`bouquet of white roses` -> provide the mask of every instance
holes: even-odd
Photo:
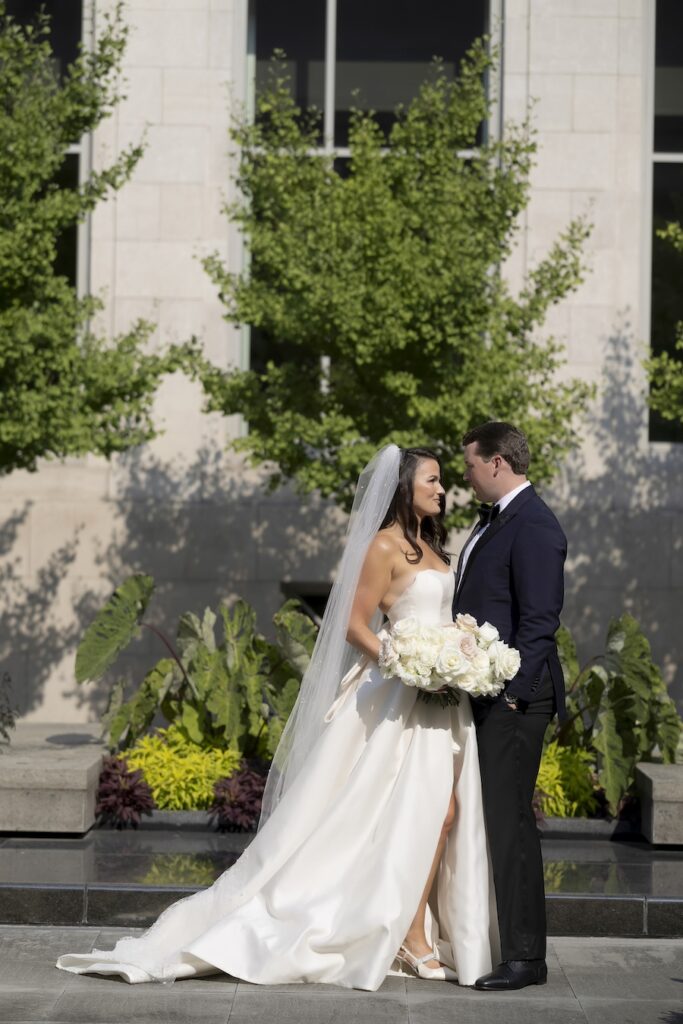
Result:
[[[397,621],[382,640],[379,657],[379,666],[384,677],[396,677],[407,685],[417,687],[426,699],[437,698],[442,703],[458,703],[457,691],[462,690],[474,696],[494,696],[501,692],[505,683],[514,677],[520,666],[520,653],[502,641],[496,628],[486,621],[480,627],[472,616],[459,614],[453,624],[438,627],[421,624],[414,617]]]

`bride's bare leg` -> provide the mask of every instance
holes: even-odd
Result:
[[[404,943],[408,950],[417,957],[423,956],[433,948],[426,938],[424,925],[428,899],[446,843],[449,832],[455,820],[455,799],[452,793],[446,817],[444,821],[431,868],[417,911],[405,937]],[[426,967],[435,968],[439,966],[437,961],[431,960],[426,963]]]

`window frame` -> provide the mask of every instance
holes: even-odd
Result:
[[[653,249],[654,203],[654,164],[679,164],[683,169],[683,152],[659,152],[655,147],[655,104],[657,0],[652,3],[645,5],[642,60],[643,64],[643,132],[645,143],[642,148],[643,155],[642,170],[642,234],[641,255],[640,336],[647,341],[648,353],[653,355],[652,342]],[[679,451],[683,457],[683,442],[675,440],[654,440],[651,436],[649,405],[646,410],[645,434],[648,445],[656,446],[659,452]]]
[[[337,25],[337,0],[325,0],[324,88],[323,117],[323,144],[310,150],[311,156],[327,156],[331,161],[337,158],[347,158],[351,155],[349,146],[334,146],[336,85]],[[488,0],[488,24],[486,30],[490,36],[492,45],[497,47],[501,56],[498,67],[489,82],[490,93],[493,98],[492,114],[488,124],[489,138],[496,140],[503,135],[503,92],[504,64],[503,27],[505,11],[505,0]],[[245,109],[251,121],[255,115],[257,0],[246,0],[245,55],[245,76],[244,83]],[[251,333],[249,325],[243,325],[241,331],[240,356],[240,370],[250,369]],[[248,256],[243,246],[241,262],[242,270],[246,269]],[[461,152],[462,157],[474,157],[475,150]],[[246,424],[242,429],[246,433]]]

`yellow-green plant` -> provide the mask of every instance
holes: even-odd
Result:
[[[157,807],[164,810],[196,810],[208,808],[213,800],[213,787],[218,780],[233,775],[241,763],[241,753],[232,749],[205,748],[190,742],[184,737],[178,726],[172,725],[166,729],[159,729],[155,734],[142,737],[134,746],[125,752],[125,759],[130,769],[140,769],[151,790]]]
[[[563,818],[588,815],[595,809],[594,760],[590,753],[584,750],[559,745],[556,739],[545,747],[537,781],[541,809],[544,815]]]

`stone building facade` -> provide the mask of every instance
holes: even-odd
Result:
[[[94,136],[73,147],[82,168],[104,166],[122,147],[146,133],[148,147],[132,181],[79,231],[78,285],[105,297],[104,328],[113,335],[141,315],[156,322],[155,344],[199,336],[212,360],[225,366],[249,359],[248,336],[226,325],[216,293],[199,260],[215,250],[237,269],[243,252],[221,209],[230,194],[229,104],[250,103],[261,51],[272,42],[294,53],[303,94],[322,106],[331,94],[330,60],[337,54],[337,116],[328,115],[329,132],[343,132],[344,93],[357,77],[375,107],[391,106],[420,74],[441,39],[455,53],[487,21],[502,44],[499,121],[523,118],[531,100],[539,147],[518,247],[505,272],[518,285],[573,216],[584,211],[595,224],[588,245],[592,272],[579,290],[552,310],[545,329],[567,345],[567,372],[597,383],[599,395],[582,430],[583,443],[548,494],[570,538],[565,621],[575,632],[584,657],[600,651],[608,619],[628,609],[642,621],[683,709],[683,446],[649,425],[641,363],[649,344],[653,294],[652,247],[653,211],[666,217],[683,195],[683,70],[667,54],[663,33],[683,50],[683,22],[671,0],[499,0],[482,5],[431,0],[417,5],[320,0],[284,5],[260,0],[127,0],[126,15],[131,31],[125,61],[127,100]],[[21,707],[30,718],[66,722],[92,719],[100,712],[102,693],[77,689],[73,681],[74,648],[94,607],[130,571],[150,572],[159,585],[150,618],[172,629],[179,612],[243,596],[254,604],[264,627],[286,593],[316,594],[330,577],[338,553],[343,519],[333,508],[313,499],[302,503],[286,490],[267,497],[260,478],[225,448],[241,424],[202,413],[199,391],[180,376],[165,382],[156,407],[166,433],[145,448],[107,462],[93,457],[43,465],[37,474],[15,473],[0,482],[1,525],[0,661],[12,676]],[[139,672],[156,654],[151,639],[143,638],[127,656],[129,672]],[[83,40],[98,30],[109,0],[82,11]],[[417,46],[422,18],[424,53],[401,63],[402,47]],[[324,31],[336,7],[337,34]],[[70,5],[53,4],[55,19]]]

